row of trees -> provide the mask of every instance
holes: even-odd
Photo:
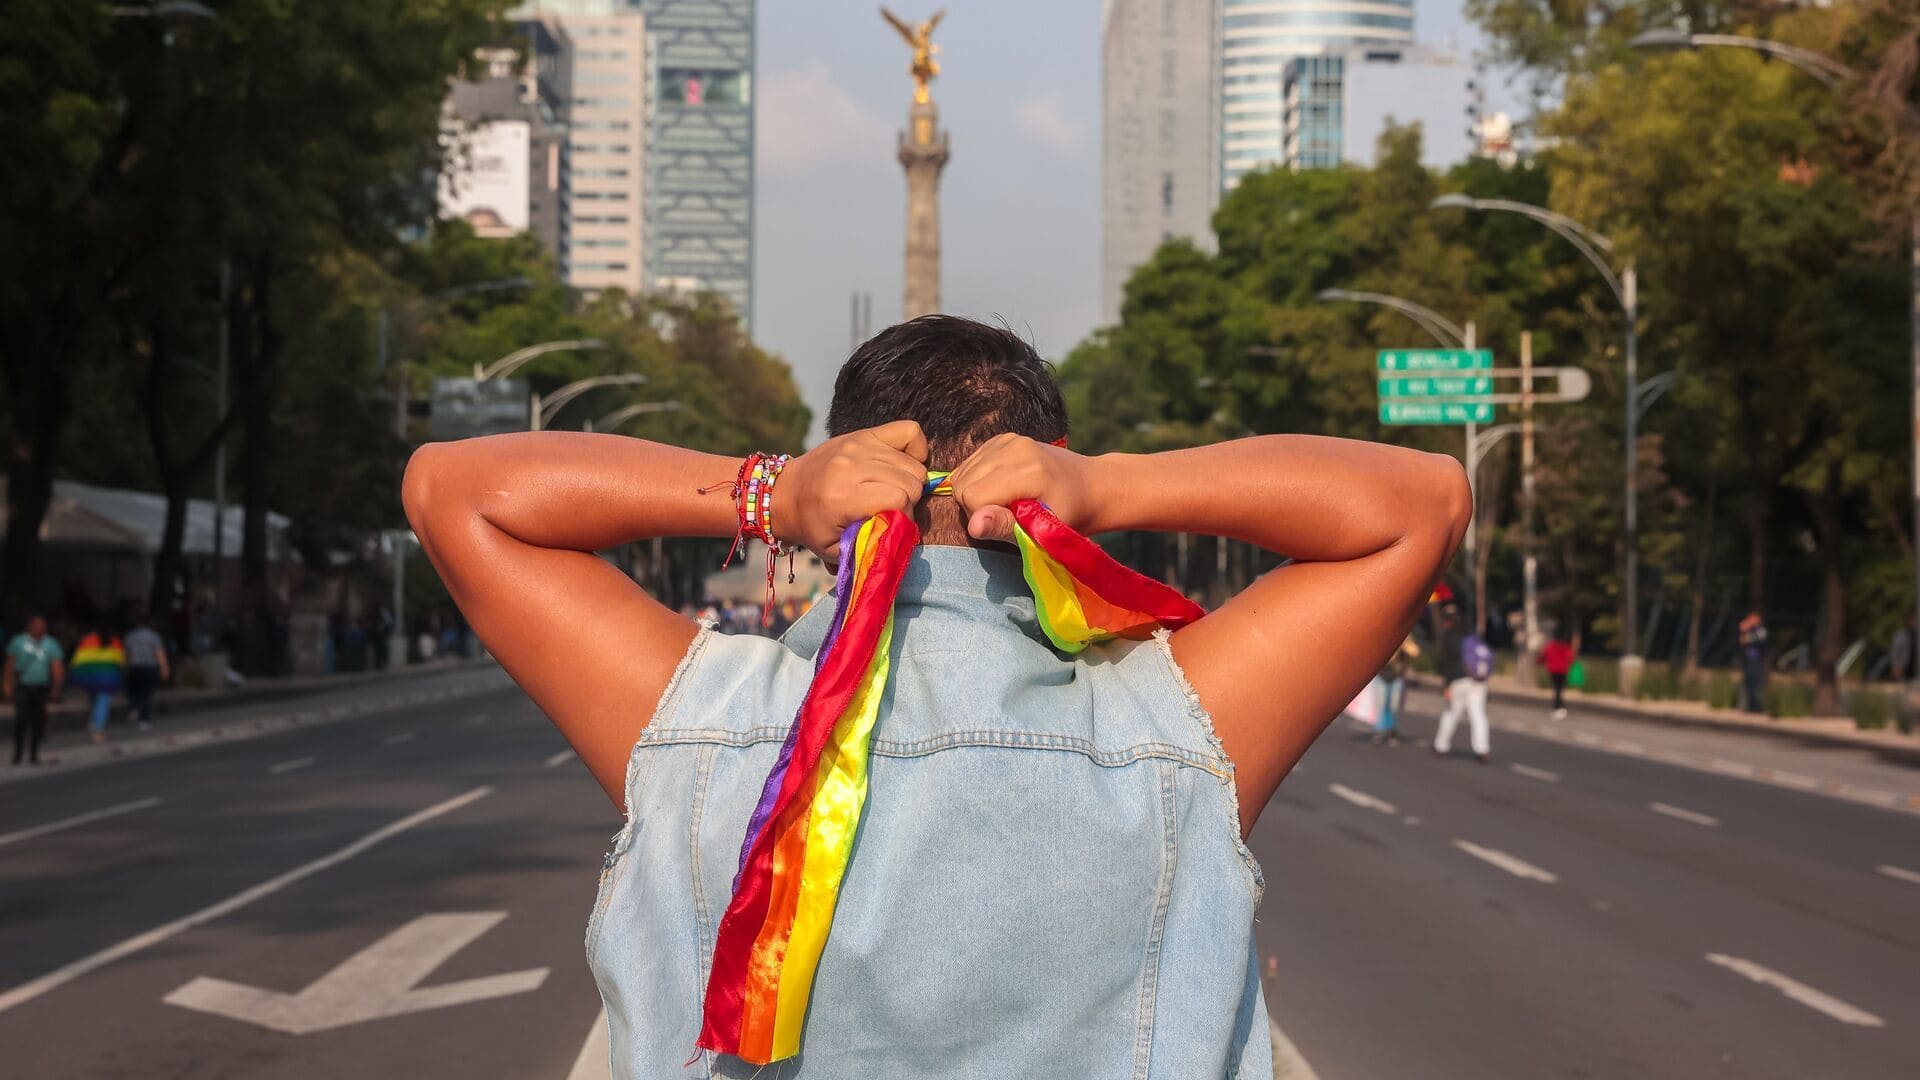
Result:
[[[1063,366],[1086,446],[1142,450],[1258,431],[1305,431],[1388,439],[1459,454],[1460,429],[1385,429],[1376,423],[1373,350],[1426,343],[1413,325],[1385,308],[1315,301],[1327,287],[1398,294],[1478,327],[1480,344],[1511,364],[1522,331],[1532,331],[1536,363],[1586,367],[1596,380],[1586,403],[1540,409],[1536,535],[1517,535],[1517,455],[1507,443],[1481,469],[1477,529],[1496,595],[1518,597],[1519,552],[1530,544],[1542,561],[1544,609],[1595,647],[1625,648],[1621,639],[1623,380],[1619,307],[1589,264],[1560,238],[1518,215],[1429,210],[1433,197],[1451,191],[1549,206],[1610,235],[1641,277],[1641,375],[1681,373],[1640,431],[1642,651],[1691,665],[1727,655],[1732,622],[1750,606],[1769,614],[1780,646],[1808,645],[1821,675],[1821,711],[1833,711],[1837,666],[1852,637],[1886,640],[1912,608],[1905,242],[1913,173],[1902,111],[1911,107],[1919,19],[1902,5],[1865,0],[1811,9],[1781,3],[1567,3],[1562,0],[1472,0],[1500,58],[1521,65],[1560,101],[1537,117],[1543,151],[1510,167],[1480,158],[1438,175],[1420,166],[1417,130],[1392,131],[1381,142],[1375,167],[1259,173],[1228,194],[1215,218],[1218,252],[1170,242],[1128,282],[1120,323],[1083,342]],[[1731,29],[1819,48],[1868,73],[1838,94],[1791,67],[1731,49],[1649,57],[1626,49],[1632,35],[1677,18],[1695,32]]]
[[[352,539],[400,523],[397,489],[409,433],[395,431],[396,392],[418,397],[434,374],[458,374],[531,342],[597,336],[610,346],[599,353],[544,358],[526,372],[539,389],[594,371],[643,372],[646,398],[680,400],[682,411],[653,418],[658,433],[723,450],[797,445],[808,421],[785,366],[747,343],[736,319],[715,299],[670,301],[608,293],[587,302],[566,288],[533,240],[479,241],[463,225],[434,225],[443,95],[480,47],[506,40],[505,0],[331,0],[323,5],[247,0],[141,9],[61,0],[17,0],[0,18],[0,112],[11,148],[0,164],[0,426],[7,451],[6,547],[0,561],[0,619],[14,626],[41,584],[40,534],[57,476],[165,492],[170,508],[151,601],[161,613],[174,602],[187,497],[209,495],[217,447],[229,446],[230,484],[244,521],[236,660],[247,671],[272,667],[268,510],[288,514],[303,562],[336,568],[371,554]],[[518,278],[526,287],[434,299],[460,284]],[[228,385],[215,385],[223,349]]]

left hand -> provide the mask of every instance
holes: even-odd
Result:
[[[1012,541],[1014,520],[1008,505],[1025,497],[1041,501],[1065,523],[1079,531],[1088,531],[1100,502],[1097,460],[1017,434],[1003,433],[980,445],[950,476],[955,497],[968,517],[968,535],[981,540]]]

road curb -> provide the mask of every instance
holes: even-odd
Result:
[[[1749,733],[1810,746],[1866,750],[1903,765],[1920,767],[1920,740],[1906,746],[1887,737],[1814,731],[1785,726],[1788,722],[1764,722],[1733,718],[1721,718],[1652,710],[1570,691],[1568,703],[1609,718],[1667,726],[1736,733]],[[1489,697],[1495,701],[1508,704],[1540,705],[1551,701],[1550,691],[1489,683]],[[1443,687],[1437,676],[1417,675],[1412,678],[1416,685],[1436,691]]]

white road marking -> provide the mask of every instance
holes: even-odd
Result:
[[[1394,805],[1369,794],[1359,791],[1336,782],[1328,785],[1329,791],[1338,797],[1356,806],[1386,814],[1397,814],[1398,810]]]
[[[1884,1026],[1884,1021],[1877,1016],[1748,959],[1710,952],[1705,957],[1709,962],[1732,971],[1754,982],[1774,988],[1790,999],[1846,1024],[1876,1028]]]
[[[162,804],[165,799],[158,797],[151,797],[87,812],[44,824],[0,835],[0,846],[2,846],[75,827],[114,816],[146,809]]]
[[[0,1014],[34,999],[79,977],[238,910],[313,875],[344,862],[401,833],[466,806],[493,793],[493,788],[483,785],[388,824],[330,854],[297,867],[210,906],[110,946],[0,994]]]
[[[199,975],[165,996],[163,1003],[225,1017],[287,1034],[310,1034],[373,1020],[529,992],[543,985],[551,969],[542,967],[421,987],[417,985],[453,956],[507,917],[504,911],[429,914],[418,917],[355,954],[295,994],[285,993]]]
[[[414,732],[409,731],[394,734],[386,737],[383,741],[383,745],[392,746],[399,745],[413,741],[418,735]]]
[[[1915,871],[1892,865],[1881,864],[1877,868],[1878,872],[1886,876],[1916,884],[1920,884],[1920,872]],[[4,838],[0,838],[0,842],[4,842]]]
[[[550,768],[562,765],[576,757],[575,752],[569,749],[557,752],[546,759],[543,765]]]
[[[1453,842],[1454,846],[1470,855],[1518,877],[1550,884],[1558,883],[1558,876],[1508,853],[1478,845],[1466,840],[1456,838]]]
[[[1417,826],[1422,823],[1422,819],[1417,816],[1410,815],[1403,818],[1403,824],[1410,826]]]
[[[1719,827],[1720,818],[1656,801],[1648,803],[1648,809],[1656,813],[1704,827]]]
[[[1557,782],[1561,779],[1560,774],[1519,763],[1513,763],[1508,766],[1516,774],[1547,782]]]
[[[1318,1075],[1270,1014],[1269,1018],[1274,1067],[1273,1074],[1274,1080],[1318,1080]]]
[[[599,1012],[565,1080],[611,1080],[610,1049],[610,1037],[604,1006]]]
[[[275,764],[269,767],[268,772],[273,775],[278,775],[314,765],[318,758],[309,756],[289,760]]]

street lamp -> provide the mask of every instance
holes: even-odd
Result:
[[[544,430],[565,405],[586,392],[599,387],[617,385],[638,385],[648,381],[647,376],[639,374],[610,374],[585,378],[568,384],[544,398],[538,392],[530,396],[530,430],[537,431]]]
[[[680,402],[676,400],[657,402],[645,402],[633,404],[615,410],[586,425],[585,431],[607,431],[641,415],[656,413],[678,411],[682,407]]]
[[[1440,343],[1443,348],[1471,348],[1472,327],[1470,322],[1465,330],[1431,309],[1396,296],[1374,292],[1329,288],[1316,292],[1316,299],[1325,302],[1337,302],[1341,301],[1378,304],[1396,311],[1417,323]]]
[[[1624,393],[1625,433],[1624,464],[1625,515],[1624,646],[1620,671],[1622,692],[1630,695],[1644,663],[1638,652],[1637,617],[1637,446],[1638,424],[1643,408],[1637,373],[1637,274],[1631,259],[1617,275],[1602,253],[1611,253],[1613,241],[1573,219],[1538,205],[1501,199],[1483,199],[1452,192],[1433,199],[1430,208],[1519,213],[1547,227],[1575,247],[1596,268],[1623,309],[1625,320]]]
[[[580,339],[548,342],[529,346],[509,354],[484,367],[476,362],[474,369],[474,378],[478,383],[509,376],[525,364],[542,355],[557,351],[586,351],[606,349],[606,343],[597,339]]]

